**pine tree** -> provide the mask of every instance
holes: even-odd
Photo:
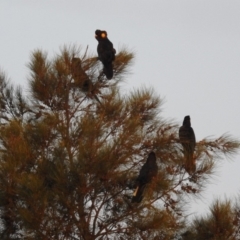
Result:
[[[182,147],[178,137],[179,125],[164,119],[161,115],[162,99],[151,89],[135,89],[128,93],[121,92],[120,84],[128,72],[135,55],[126,49],[120,49],[113,63],[114,76],[112,80],[108,81],[102,71],[102,66],[95,55],[71,46],[62,48],[59,54],[51,59],[42,50],[35,50],[32,54],[29,65],[30,73],[28,94],[23,94],[20,87],[13,87],[3,72],[0,76],[0,118],[1,122],[0,135],[0,149],[1,153],[0,170],[0,214],[1,220],[0,239],[7,239],[125,239],[160,239],[164,240],[177,238],[181,230],[185,228],[185,205],[189,196],[198,196],[210,177],[219,158],[233,154],[239,149],[239,142],[229,136],[224,135],[216,139],[207,139],[197,142],[195,150],[196,171],[190,174],[186,172]],[[131,202],[135,181],[143,164],[151,150],[156,154],[158,169],[157,177],[146,186],[143,200],[138,204]]]
[[[239,198],[237,204],[233,205],[233,201],[228,200],[222,201],[218,200],[214,201],[214,202],[210,208],[210,214],[204,217],[198,217],[194,219],[191,224],[188,228],[182,235],[182,240],[240,240],[240,213]]]

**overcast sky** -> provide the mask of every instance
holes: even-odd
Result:
[[[93,35],[96,29],[106,30],[117,51],[124,44],[136,53],[135,63],[132,68],[132,73],[122,85],[125,90],[143,86],[152,87],[165,99],[162,116],[166,118],[173,119],[181,125],[184,115],[191,115],[192,123],[198,141],[205,137],[210,136],[218,137],[224,133],[229,133],[240,139],[240,0],[155,0],[125,0],[119,1],[107,0],[61,0],[1,0],[0,5],[0,68],[5,71],[14,84],[18,84],[27,90],[27,79],[29,72],[26,66],[31,52],[36,49],[46,50],[51,56],[59,52],[59,48],[65,44],[76,44],[84,47],[88,45],[91,52],[96,52],[97,43]],[[205,213],[213,198],[220,197],[233,197],[240,193],[240,153],[231,161],[221,162],[215,176],[211,181],[212,182],[203,194],[201,199],[195,201],[191,208],[193,213]]]

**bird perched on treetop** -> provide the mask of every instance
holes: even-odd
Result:
[[[143,165],[140,171],[139,175],[136,180],[137,184],[137,186],[133,194],[132,201],[132,203],[137,202],[135,203],[140,203],[143,197],[143,193],[145,188],[147,184],[151,182],[153,178],[157,176],[158,171],[158,167],[156,161],[156,156],[154,152],[151,152],[148,156],[146,163]]]
[[[195,171],[196,169],[195,160],[194,162],[193,154],[195,149],[196,143],[195,134],[193,129],[191,126],[190,116],[185,116],[183,121],[183,125],[180,127],[179,132],[179,138],[181,143],[183,147],[183,151],[186,161],[185,168],[188,173],[191,173]]]
[[[115,59],[115,55],[116,51],[113,47],[113,46],[112,42],[108,39],[106,31],[96,30],[95,33],[95,38],[97,39],[98,43],[97,49],[98,55],[98,59],[102,62],[104,67],[103,70],[103,71],[106,76],[108,80],[112,79],[113,75],[113,65],[112,63]]]

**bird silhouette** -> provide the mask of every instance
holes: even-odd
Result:
[[[151,152],[148,156],[146,163],[143,165],[140,171],[139,175],[136,180],[137,186],[133,194],[132,201],[132,203],[139,203],[142,201],[143,197],[144,190],[147,184],[151,182],[153,178],[157,176],[158,171],[158,167],[156,161],[156,156],[154,152]]]
[[[112,63],[115,59],[115,55],[116,51],[113,47],[113,46],[112,42],[108,39],[106,31],[96,30],[95,33],[95,37],[98,42],[97,50],[98,54],[98,58],[102,63],[104,67],[103,66],[103,71],[106,76],[108,80],[112,79],[113,75],[113,65]]]
[[[179,129],[179,138],[181,143],[183,147],[183,152],[186,160],[185,167],[186,171],[190,174],[194,172],[195,172],[196,168],[195,160],[194,160],[193,156],[196,144],[195,134],[193,128],[191,127],[191,123],[190,116],[185,116],[183,122],[182,126]]]

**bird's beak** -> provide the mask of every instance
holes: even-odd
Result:
[[[95,38],[97,38],[97,35],[95,35]]]

